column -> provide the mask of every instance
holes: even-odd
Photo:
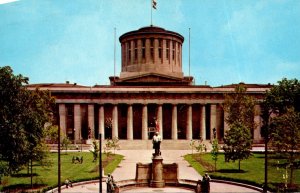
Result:
[[[164,64],[166,60],[166,41],[164,38],[162,41],[162,63]]]
[[[206,116],[205,105],[203,105],[205,104],[201,105],[200,120],[200,129],[201,135],[203,140],[206,140]]]
[[[181,53],[182,52],[182,45],[181,44],[179,44],[179,61],[178,62],[179,62],[179,66],[181,67],[182,66],[182,53]],[[181,69],[181,68],[180,69]]]
[[[178,63],[177,58],[178,60],[177,55],[177,50],[178,52],[177,47],[178,42],[173,42],[176,44],[172,45],[175,47],[174,51],[175,49],[174,58],[174,66],[177,66],[175,67],[176,71],[175,69],[176,73],[178,70],[176,69],[178,69],[177,65]]]
[[[94,122],[95,124],[94,117],[94,104],[89,104],[88,107],[88,128],[89,128],[91,133],[90,134],[90,138],[95,138],[95,126]],[[81,139],[81,136],[80,137]]]
[[[146,63],[149,63],[151,61],[150,50],[150,39],[146,39],[146,40],[145,44],[146,42],[145,49],[146,59]]]
[[[162,117],[163,113],[162,106],[160,103],[158,106],[158,110],[157,114],[158,118],[157,122],[158,124],[161,137],[163,140],[163,115]]]
[[[130,42],[131,48],[131,54],[130,59],[131,57],[130,64],[131,65],[135,63],[134,60],[135,62],[135,56],[134,58],[135,54],[134,41],[131,40]]]
[[[174,104],[172,108],[172,138],[173,140],[177,140],[178,139],[178,135],[177,120],[177,104]]]
[[[114,137],[118,138],[118,107],[116,103],[113,107],[112,116],[112,137]]]
[[[129,106],[128,104],[127,115],[127,139],[129,140],[133,140],[133,111],[131,103]]]
[[[103,134],[101,136],[102,140],[106,139],[105,138],[105,129],[104,124],[105,126],[104,113],[104,107],[102,104],[99,109],[99,133]]]
[[[158,63],[159,59],[158,54],[158,45],[159,47],[158,43],[159,45],[158,39],[154,39],[154,56],[153,61],[154,63]]]
[[[142,61],[142,41],[143,40],[139,39],[137,41],[138,47],[137,45],[138,53],[138,64],[141,65]]]
[[[171,40],[169,40],[169,62],[172,66],[172,73],[173,71],[173,62],[172,57],[173,45],[173,41]]]
[[[75,104],[74,107],[74,128],[75,134],[74,136],[76,141],[80,139],[81,129],[81,108],[80,104]]]
[[[230,128],[226,120],[228,117],[228,112],[224,111],[224,137],[226,133],[226,130],[227,132]]]
[[[186,135],[186,139],[188,140],[192,140],[192,105],[190,104],[188,105],[187,116],[187,122]]]
[[[66,135],[67,135],[66,126],[66,109],[65,104],[59,104],[59,118],[60,130]]]
[[[211,133],[210,138],[212,141],[213,137],[213,130],[214,128],[217,129],[216,126],[216,117],[217,119],[216,112],[217,114],[216,109],[216,104],[211,104],[210,109],[211,107],[210,116],[210,127]],[[217,136],[216,137],[217,139]]]
[[[260,142],[262,139],[260,132],[261,124],[262,123],[260,113],[261,115],[261,108],[259,104],[257,105],[255,105],[254,110],[254,135],[253,137],[255,142]]]
[[[142,110],[142,138],[143,140],[147,140],[148,138],[148,115],[147,108],[147,104],[144,104]]]

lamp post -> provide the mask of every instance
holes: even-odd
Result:
[[[60,127],[58,127],[58,193],[61,193],[61,166],[60,151]]]
[[[102,135],[103,134],[99,133],[99,193],[102,193],[102,153],[101,155],[102,149]]]

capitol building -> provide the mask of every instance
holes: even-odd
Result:
[[[110,85],[83,86],[68,82],[62,84],[58,83],[36,84],[29,85],[30,89],[38,88],[42,90],[49,90],[56,101],[56,106],[54,117],[56,123],[67,137],[77,143],[85,142],[89,139],[98,138],[100,132],[103,139],[116,137],[120,139],[123,149],[135,147],[140,148],[152,148],[151,141],[154,132],[159,131],[163,139],[162,148],[177,149],[183,148],[193,139],[197,140],[201,138],[205,141],[210,141],[213,137],[213,130],[215,130],[217,139],[222,142],[225,131],[229,129],[225,121],[227,114],[223,111],[224,94],[234,92],[236,84],[213,87],[206,85],[194,85],[193,77],[184,75],[182,68],[182,46],[184,42],[184,37],[178,33],[159,27],[150,25],[124,34],[119,37],[121,48],[121,71],[119,76],[109,76]],[[252,131],[253,143],[259,143],[263,140],[260,132],[261,122],[259,102],[263,100],[265,93],[270,87],[270,85],[240,83],[246,87],[249,95],[256,99],[254,120],[256,128]]]

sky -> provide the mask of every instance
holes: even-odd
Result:
[[[29,78],[29,83],[63,83],[67,81],[88,86],[109,84],[109,76],[120,75],[121,67],[121,48],[118,39],[123,33],[151,25],[151,0],[9,0],[0,0],[0,66],[11,66],[15,74],[21,74]],[[185,76],[194,76],[196,85],[207,84],[213,86],[218,86],[242,82],[246,83],[269,84],[274,84],[283,78],[295,78],[300,79],[300,0],[157,0],[157,9],[152,11],[152,24],[168,30],[177,32],[185,37],[183,48],[183,71]],[[116,42],[116,70],[114,72],[114,46]],[[189,36],[190,38],[190,66],[189,63]],[[116,28],[116,41],[114,37],[114,28]]]

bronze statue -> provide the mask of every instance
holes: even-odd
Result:
[[[157,131],[153,137],[152,141],[153,145],[153,148],[155,151],[156,152],[152,155],[156,156],[161,155],[160,149],[160,145],[162,140],[161,137]]]

